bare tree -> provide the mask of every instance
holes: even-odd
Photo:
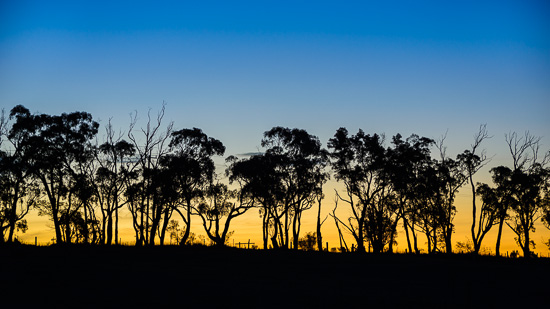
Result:
[[[133,221],[133,225],[136,236],[136,245],[150,244],[154,244],[154,237],[156,230],[152,229],[152,219],[160,209],[153,199],[151,193],[153,182],[152,177],[155,171],[159,169],[160,162],[158,159],[168,152],[168,140],[173,128],[173,122],[169,123],[164,132],[161,131],[166,105],[164,102],[154,121],[151,116],[151,109],[147,115],[148,120],[145,128],[140,128],[141,137],[138,137],[133,133],[138,120],[136,111],[131,118],[131,123],[127,135],[129,139],[133,144],[137,152],[136,169],[141,176],[139,181],[130,185],[125,198],[129,199],[128,207],[132,215]]]
[[[478,213],[476,202],[476,190],[473,177],[476,173],[490,161],[486,154],[485,150],[481,150],[479,149],[483,141],[490,138],[486,128],[486,123],[480,126],[478,133],[474,137],[474,141],[470,149],[466,150],[458,156],[458,160],[462,162],[466,168],[467,179],[470,184],[472,192],[472,220],[471,231],[474,253],[478,254],[483,238],[493,225],[494,221],[493,212],[489,211],[489,203],[486,202],[482,204],[482,207]]]
[[[351,229],[337,217],[336,212],[338,206],[338,202],[340,199],[337,195],[334,202],[335,206],[331,213],[329,215],[334,219],[336,228],[337,228],[338,233],[339,237],[339,241],[340,247],[339,246],[340,251],[349,251],[348,247],[341,229],[339,224],[342,224],[349,232]],[[336,194],[338,194],[339,193],[335,190]]]
[[[539,157],[540,153],[540,137],[535,137],[528,132],[522,137],[518,137],[515,132],[505,136],[512,157],[514,169],[509,172],[509,185],[511,189],[510,207],[513,213],[510,218],[510,222],[505,222],[516,235],[516,240],[518,244],[522,249],[525,258],[529,258],[531,254],[530,248],[535,246],[534,242],[530,237],[530,232],[534,232],[534,223],[543,216],[541,210],[545,207],[546,199],[544,196],[545,188],[548,184],[549,170],[547,166],[550,159],[550,151],[544,153],[543,158]]]
[[[318,251],[322,251],[323,249],[322,231],[321,230],[322,225],[326,220],[328,218],[328,214],[322,221],[321,218],[321,213],[322,201],[324,197],[324,195],[319,195],[317,198],[318,205],[318,209],[316,227],[316,233],[317,247]]]
[[[460,155],[454,160],[446,156],[446,146],[443,145],[446,138],[446,134],[435,144],[440,152],[440,161],[436,163],[437,173],[440,183],[438,195],[439,199],[435,206],[438,207],[438,214],[437,218],[441,234],[445,244],[445,251],[452,254],[452,235],[454,232],[454,226],[453,221],[456,214],[456,207],[454,204],[457,192],[467,180],[466,169],[465,165],[460,162]]]
[[[131,160],[135,153],[136,149],[135,145],[128,142],[122,138],[122,132],[116,136],[110,120],[105,129],[105,142],[99,146],[96,157],[96,161],[99,166],[95,173],[95,191],[102,214],[102,242],[110,245],[113,240],[113,228],[114,230],[114,243],[118,244],[119,209],[126,205],[128,199],[123,199],[126,186],[130,183],[128,178],[135,178],[135,173],[133,170],[136,166]]]

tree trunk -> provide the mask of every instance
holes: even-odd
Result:
[[[418,241],[417,236],[413,229],[411,227],[411,232],[413,237],[414,247],[414,251],[416,254],[420,254],[420,251],[418,247]]]
[[[504,219],[501,219],[499,223],[499,227],[497,236],[496,249],[496,256],[500,256],[500,246],[502,231],[503,226],[504,222]]]
[[[321,228],[321,222],[320,218],[321,212],[321,199],[318,200],[319,206],[317,220],[316,228],[317,238],[317,243],[318,251],[323,251]],[[328,252],[328,247],[327,250]]]
[[[190,234],[191,216],[191,200],[189,199],[185,202],[187,202],[187,207],[186,218],[183,218],[186,224],[184,235],[182,236],[181,241],[182,244],[185,244]]]
[[[522,249],[523,249],[524,258],[528,259],[529,257],[530,259],[530,233],[528,228],[524,228],[524,244]]]
[[[111,245],[112,243],[112,233],[113,223],[112,212],[110,211],[108,212],[107,221],[107,226],[106,231],[107,235],[106,236],[106,240],[105,244],[107,245]]]
[[[295,212],[292,225],[293,235],[293,246],[292,246],[294,250],[298,250],[299,238],[299,215],[298,210],[295,210]]]
[[[52,214],[54,225],[56,237],[56,243],[58,243],[63,242],[62,238],[62,234],[57,210],[52,210]]]
[[[358,253],[364,253],[365,251],[364,240],[363,227],[364,223],[361,221],[360,221],[358,230],[357,235],[358,233],[356,241],[357,243],[357,249],[356,249]]]
[[[452,235],[452,231],[449,231],[447,235],[445,237],[446,252],[447,254],[451,254],[452,252],[452,243],[451,239]]]
[[[84,224],[85,228],[83,232],[84,232],[84,243],[88,244],[89,242],[89,238],[88,221],[88,217],[87,206],[85,203],[84,208]]]
[[[406,237],[409,253],[412,253],[413,251],[411,244],[408,228],[408,221],[404,216],[403,219],[403,227],[405,231]]]
[[[479,252],[480,244],[475,234],[476,218],[476,204],[475,187],[473,181],[472,173],[470,171],[469,176],[469,178],[471,186],[473,198],[472,199],[472,219],[471,232],[472,240],[474,247],[474,254],[478,254]],[[481,220],[480,223],[481,225]]]
[[[118,224],[119,220],[118,209],[118,203],[116,202],[118,198],[119,197],[115,196],[115,221],[114,225],[115,233],[115,244],[119,245],[117,244],[119,244],[118,238],[119,240],[118,231]]]
[[[10,202],[11,206],[9,217],[9,226],[10,228],[8,238],[8,242],[13,242],[13,238],[15,230],[17,216],[16,214],[17,206],[17,202],[19,198],[18,189],[18,185],[14,193],[13,199],[11,203]]]

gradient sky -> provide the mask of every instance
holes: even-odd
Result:
[[[137,110],[142,119],[149,108],[157,111],[165,100],[167,104],[167,120],[174,120],[176,128],[198,126],[227,145],[227,155],[258,151],[262,133],[276,125],[303,128],[318,136],[324,144],[341,125],[355,133],[359,127],[368,133],[417,134],[436,138],[448,131],[447,143],[452,156],[468,147],[480,124],[485,122],[493,138],[486,143],[488,154],[495,156],[490,166],[509,163],[503,134],[514,131],[544,136],[543,145],[546,150],[550,142],[550,6],[548,1],[389,1],[375,5],[364,1],[201,1],[197,4],[169,1],[0,1],[0,107],[7,109],[21,103],[34,112],[56,114],[78,110],[90,112],[104,124],[111,116],[116,127],[126,130],[130,112]]]

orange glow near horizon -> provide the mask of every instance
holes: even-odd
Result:
[[[261,219],[257,209],[252,209],[232,221],[230,230],[235,232],[229,240],[229,245],[248,242],[254,243],[258,248],[263,248]],[[457,214],[454,220],[455,230],[453,237],[453,251],[457,253],[456,242],[466,242],[471,239],[470,229],[472,220],[471,215],[471,197],[465,186],[459,193],[456,200]],[[31,211],[27,217],[29,229],[26,233],[17,233],[17,237],[24,243],[34,244],[36,236],[38,245],[50,245],[55,235],[52,222],[46,217],[37,216],[37,211]],[[329,249],[339,247],[338,233],[332,218],[328,214],[334,209],[334,191],[335,187],[333,180],[326,185],[324,190],[326,196],[323,201],[321,219],[327,218],[322,227],[323,247],[328,242]],[[130,214],[125,208],[119,215],[119,237],[123,245],[135,245],[135,237]],[[544,243],[550,239],[550,231],[538,220],[536,226],[536,231],[531,236],[536,244],[534,252],[543,257],[550,257],[550,251]],[[503,229],[500,252],[504,255],[515,250],[521,254],[521,249],[514,240],[515,235],[511,229],[505,225]],[[317,204],[311,209],[305,212],[302,218],[300,236],[316,231],[317,209]],[[494,226],[484,239],[482,245],[482,254],[494,254],[498,227]],[[401,253],[407,251],[407,243],[405,234],[400,221],[398,228],[397,246],[394,246],[394,250]],[[197,235],[203,235],[208,243],[208,239],[198,216],[192,216],[191,232]],[[337,213],[343,221],[349,212],[344,203],[340,202]],[[426,250],[426,242],[424,234],[418,233],[419,248]],[[345,237],[348,247],[355,243],[355,239],[347,232]],[[174,215],[172,218],[182,223],[178,215]],[[168,235],[165,240],[165,244],[171,244]]]

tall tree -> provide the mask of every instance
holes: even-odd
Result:
[[[260,217],[262,218],[262,232],[263,248],[268,250],[269,244],[270,228],[275,228],[273,222],[273,217],[278,214],[271,214],[280,205],[283,198],[284,188],[282,182],[280,172],[276,168],[276,160],[273,155],[267,154],[258,154],[245,158],[241,159],[231,156],[226,160],[231,164],[226,172],[230,182],[231,183],[237,182],[242,189],[252,196],[259,208]],[[279,242],[273,242],[277,246]]]
[[[486,127],[486,125],[481,125],[478,132],[474,137],[474,142],[471,146],[471,148],[458,155],[457,159],[466,167],[467,180],[470,184],[472,193],[472,224],[470,229],[475,255],[479,252],[484,235],[488,232],[494,221],[493,213],[489,207],[489,204],[484,202],[479,212],[478,213],[476,202],[476,190],[473,177],[481,168],[487,164],[489,160],[486,155],[484,150],[479,149],[483,141],[489,137]],[[484,192],[488,192],[486,189]]]
[[[163,166],[169,171],[169,175],[166,179],[173,183],[179,200],[179,207],[174,208],[180,215],[185,225],[184,233],[180,242],[185,243],[190,234],[191,214],[196,202],[199,203],[204,194],[205,190],[212,184],[216,175],[213,157],[223,155],[225,151],[225,147],[222,142],[214,138],[209,137],[198,128],[178,130],[172,133],[169,145],[173,152],[163,158]]]
[[[436,147],[439,149],[441,158],[436,164],[437,177],[439,184],[439,192],[435,193],[438,201],[433,205],[437,207],[437,216],[438,226],[440,229],[440,233],[444,241],[446,253],[452,253],[452,235],[454,232],[454,226],[453,221],[456,214],[455,198],[459,190],[467,180],[466,167],[460,159],[460,155],[458,155],[456,161],[446,156],[446,146],[444,146],[445,135],[436,143]]]
[[[128,168],[138,174],[137,180],[127,179],[128,183],[126,187],[125,197],[128,202],[128,208],[132,216],[133,226],[135,233],[136,245],[154,244],[155,240],[150,237],[156,235],[156,231],[152,232],[152,218],[155,217],[153,213],[158,207],[154,204],[155,200],[152,195],[155,190],[153,182],[154,175],[157,175],[160,168],[160,159],[169,152],[168,143],[173,127],[173,122],[168,124],[165,131],[161,131],[166,106],[164,103],[155,120],[152,119],[150,109],[147,115],[147,122],[145,128],[140,128],[141,136],[137,136],[134,131],[137,123],[137,112],[133,115],[127,135],[136,152],[137,159],[134,167]]]
[[[383,138],[377,134],[372,135],[366,134],[360,129],[356,135],[348,136],[348,131],[341,127],[329,141],[328,148],[333,150],[330,154],[332,159],[331,164],[337,180],[343,182],[347,197],[343,197],[337,191],[337,197],[342,201],[348,204],[352,214],[347,225],[342,221],[338,221],[350,231],[356,242],[358,252],[365,252],[365,237],[369,235],[375,251],[381,251],[379,240],[383,243],[384,237],[378,237],[385,233],[383,225],[387,218],[385,210],[390,204],[386,203],[386,191],[389,184],[382,171],[387,159],[385,150],[383,146]],[[366,236],[365,231],[367,220],[371,221],[369,227],[378,226],[382,228],[373,230],[383,234],[369,234],[369,228]]]
[[[497,184],[497,189],[507,192],[506,201],[511,211],[509,222],[506,223],[516,235],[516,241],[521,248],[525,258],[531,257],[531,249],[535,244],[531,237],[530,233],[534,231],[534,225],[542,215],[542,210],[546,206],[547,199],[544,195],[547,189],[548,179],[550,172],[547,166],[550,159],[550,151],[546,152],[541,159],[539,156],[540,152],[540,138],[535,137],[528,132],[522,137],[518,137],[517,133],[506,134],[506,141],[509,148],[513,163],[513,169],[504,166],[500,166],[494,169],[501,178]]]
[[[477,216],[477,230],[472,231],[473,247],[473,251],[476,255],[479,253],[483,239],[494,225],[499,224],[497,254],[499,256],[500,240],[502,230],[502,226],[506,219],[506,208],[506,204],[503,200],[502,195],[498,190],[490,187],[486,184],[478,183],[475,195],[481,197],[482,203]]]
[[[275,226],[275,233],[280,232],[280,246],[288,248],[289,232],[290,225],[292,230],[292,247],[298,250],[298,245],[302,214],[313,206],[318,197],[322,197],[322,187],[328,176],[324,170],[327,164],[328,154],[321,146],[320,140],[316,136],[310,135],[306,130],[275,127],[265,133],[262,142],[262,147],[267,147],[266,154],[276,158],[277,167],[283,188],[282,210],[278,216],[276,209],[271,212]]]
[[[498,166],[490,170],[495,188],[490,188],[486,185],[480,183],[477,194],[481,196],[483,203],[485,203],[491,208],[487,208],[495,212],[495,224],[498,224],[497,238],[495,248],[495,254],[500,257],[500,247],[503,228],[509,217],[508,214],[514,201],[513,196],[514,186],[512,182],[512,171],[510,168],[503,166]]]
[[[99,124],[93,120],[89,113],[79,112],[51,116],[46,114],[32,115],[29,110],[19,104],[11,110],[10,116],[16,119],[9,133],[9,138],[20,140],[21,148],[25,155],[31,171],[41,184],[46,196],[47,203],[43,204],[42,212],[50,215],[54,225],[57,242],[71,242],[70,238],[64,240],[61,228],[63,224],[61,214],[70,210],[70,205],[65,202],[69,189],[71,178],[76,176],[75,165],[90,159],[92,150],[91,141],[97,133]]]
[[[5,117],[5,113],[2,109],[0,117],[0,147],[6,139],[7,143],[6,150],[0,150],[0,242],[12,242],[18,225],[26,225],[25,217],[36,201],[39,195],[39,191],[36,184],[33,180],[22,147],[21,141],[16,138],[8,138],[9,126],[9,119]]]
[[[102,240],[104,244],[112,245],[113,239],[113,229],[114,231],[114,242],[118,245],[118,220],[119,209],[123,207],[128,201],[123,199],[126,185],[130,182],[128,178],[135,178],[136,174],[132,169],[136,167],[131,161],[136,151],[135,145],[131,144],[125,140],[120,135],[116,137],[110,121],[105,130],[106,141],[98,147],[97,156],[96,160],[100,164],[95,173],[95,182],[96,188],[95,193],[100,204],[103,221],[102,228]]]
[[[511,207],[514,215],[511,218],[511,224],[506,223],[517,235],[516,239],[523,251],[524,257],[529,258],[531,255],[530,247],[536,245],[530,238],[530,232],[534,230],[534,224],[541,216],[541,210],[544,208],[546,200],[543,194],[547,191],[548,179],[550,171],[547,166],[550,160],[550,151],[546,152],[541,160],[539,157],[540,143],[540,137],[536,137],[527,132],[524,137],[519,138],[515,132],[505,136],[513,161],[514,168],[511,179],[513,187],[512,195],[513,201]]]
[[[419,220],[417,207],[423,204],[417,202],[419,196],[418,191],[422,170],[431,164],[430,147],[434,144],[434,140],[424,137],[420,137],[414,134],[404,141],[399,133],[392,140],[393,148],[388,148],[389,163],[388,167],[390,180],[395,196],[399,212],[398,217],[402,219],[409,252],[419,253],[418,243],[416,231]],[[395,233],[396,226],[390,230]],[[394,223],[397,224],[397,219]],[[412,245],[411,238],[413,239]]]

